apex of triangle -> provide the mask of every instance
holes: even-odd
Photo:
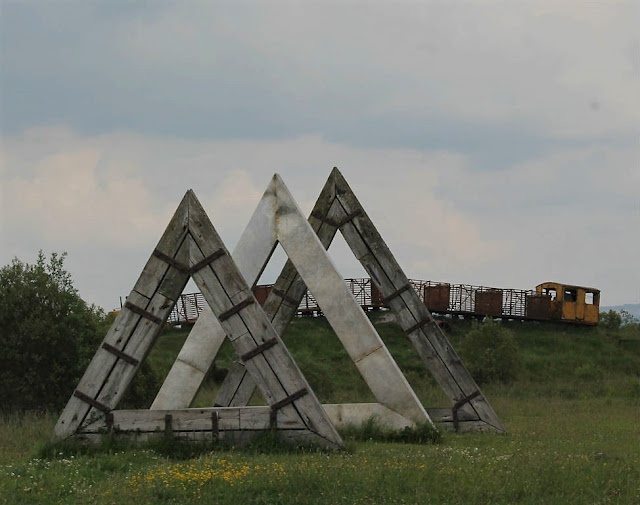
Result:
[[[202,213],[206,214],[203,207],[195,193],[192,189],[190,189],[186,192],[185,197],[188,202],[191,209],[195,208],[199,209]]]
[[[186,207],[188,208],[191,204],[193,202],[198,200],[193,189],[188,189],[185,193],[182,199],[178,208],[187,206]]]

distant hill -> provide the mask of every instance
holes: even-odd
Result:
[[[624,310],[628,312],[640,320],[640,304],[622,304],[624,305],[612,306],[606,306],[600,307],[600,311],[605,311],[613,310],[619,312],[622,310]]]

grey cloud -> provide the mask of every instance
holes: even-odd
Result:
[[[623,69],[626,51],[619,47],[620,60],[607,55],[590,69],[575,44],[553,45],[561,36],[588,44],[590,34],[604,30],[608,38],[589,45],[609,47],[634,36],[608,32],[620,18],[590,28],[562,12],[540,16],[529,4],[523,13],[505,8],[502,15],[480,4],[446,6],[436,2],[420,6],[404,4],[392,8],[383,4],[368,8],[351,4],[307,4],[282,8],[251,4],[150,4],[60,3],[8,4],[3,17],[3,65],[4,131],[11,134],[34,125],[62,123],[88,133],[128,130],[190,138],[255,138],[280,139],[303,134],[319,134],[336,141],[356,144],[429,149],[435,144],[484,156],[488,164],[509,165],[520,152],[540,149],[564,128],[570,143],[573,129],[590,128],[589,137],[606,135],[599,123],[629,129],[623,106],[610,102],[610,95],[628,88],[601,76]],[[586,79],[593,79],[600,93],[591,97]],[[502,136],[504,156],[491,155]],[[555,133],[551,135],[545,122],[553,115]],[[570,72],[574,64],[583,72],[577,78]],[[591,103],[599,103],[599,113],[592,112]],[[562,124],[580,110],[573,123]]]

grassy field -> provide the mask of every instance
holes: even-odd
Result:
[[[483,390],[508,430],[508,435],[444,433],[440,443],[420,445],[348,440],[346,451],[330,454],[308,450],[288,451],[268,444],[257,448],[208,450],[189,458],[179,451],[150,446],[142,448],[110,446],[90,450],[64,446],[43,450],[54,425],[56,415],[13,415],[0,418],[0,503],[122,504],[159,503],[292,503],[541,504],[640,504],[640,352],[618,345],[618,332],[587,328],[508,323],[518,342],[523,365],[516,382],[483,386]],[[322,401],[365,401],[373,398],[324,320],[296,319],[286,338],[287,344]],[[444,398],[395,324],[387,323],[376,326],[420,397],[429,406],[448,405]],[[150,358],[156,372],[166,371],[187,333],[174,330],[163,335]],[[198,397],[198,404],[209,405],[233,353],[226,347],[212,376]],[[469,322],[456,322],[449,336],[455,347],[470,329]]]

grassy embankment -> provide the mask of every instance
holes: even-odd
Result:
[[[524,365],[516,381],[508,385],[483,385],[483,390],[509,431],[507,436],[488,434],[444,434],[441,443],[432,445],[395,444],[376,442],[349,442],[349,450],[339,453],[232,450],[210,452],[188,459],[164,456],[162,450],[112,447],[88,454],[71,448],[45,457],[39,451],[50,435],[56,416],[4,417],[0,424],[0,503],[197,503],[340,503],[557,504],[640,504],[640,354],[633,343],[618,344],[619,331],[528,323],[506,323],[516,336]],[[295,319],[285,341],[322,402],[370,401],[372,396],[328,326],[323,320]],[[395,324],[378,324],[378,329],[425,406],[445,406],[447,402]],[[173,330],[162,336],[150,358],[156,371],[165,373],[187,333]],[[209,405],[218,385],[212,377],[199,395],[197,404]],[[449,337],[455,347],[470,328],[467,322],[456,322]],[[215,377],[220,377],[232,358],[231,348],[223,348]]]

